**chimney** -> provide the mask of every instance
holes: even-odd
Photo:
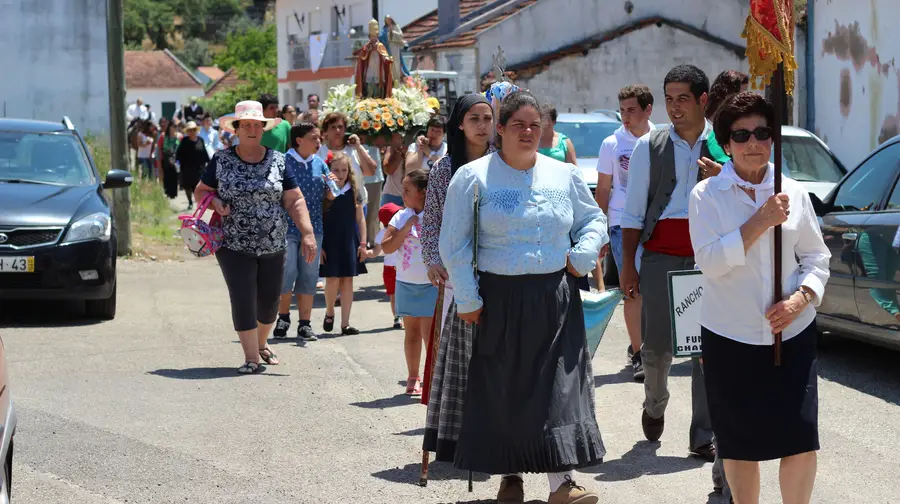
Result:
[[[451,33],[460,25],[460,0],[438,0],[439,34],[440,37]]]

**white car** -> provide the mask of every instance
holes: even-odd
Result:
[[[587,184],[593,193],[596,188],[598,177],[596,169],[599,150],[603,140],[621,126],[621,122],[599,113],[578,114],[572,113],[563,113],[558,115],[555,130],[560,133],[564,134],[570,138],[575,148],[578,166],[582,171]]]

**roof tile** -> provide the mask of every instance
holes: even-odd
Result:
[[[197,88],[202,86],[194,76],[168,51],[159,50],[157,51],[125,51],[124,61],[126,86],[130,88]]]

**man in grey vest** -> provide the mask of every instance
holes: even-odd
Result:
[[[625,205],[621,221],[623,248],[623,267],[620,273],[620,284],[627,297],[642,295],[642,355],[645,373],[645,396],[642,426],[646,439],[657,442],[664,430],[664,415],[670,395],[668,389],[668,377],[673,358],[673,349],[667,279],[669,271],[694,270],[694,260],[688,225],[688,198],[695,184],[705,176],[699,162],[702,157],[711,158],[705,142],[713,126],[706,121],[704,114],[709,88],[708,78],[698,67],[682,64],[669,71],[664,82],[666,109],[672,125],[658,127],[637,141],[630,162]],[[699,359],[694,357],[692,373],[692,418],[690,430],[690,452],[712,462],[715,454],[712,429],[706,402],[706,393]],[[640,242],[644,246],[639,276],[636,270],[634,258]]]

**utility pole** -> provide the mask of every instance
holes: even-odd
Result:
[[[110,135],[111,169],[129,169],[125,119],[125,103],[126,97],[124,67],[124,12],[123,0],[107,0],[107,39]],[[113,199],[112,204],[113,218],[117,236],[117,249],[120,256],[131,254],[130,197],[130,188],[111,189]]]

